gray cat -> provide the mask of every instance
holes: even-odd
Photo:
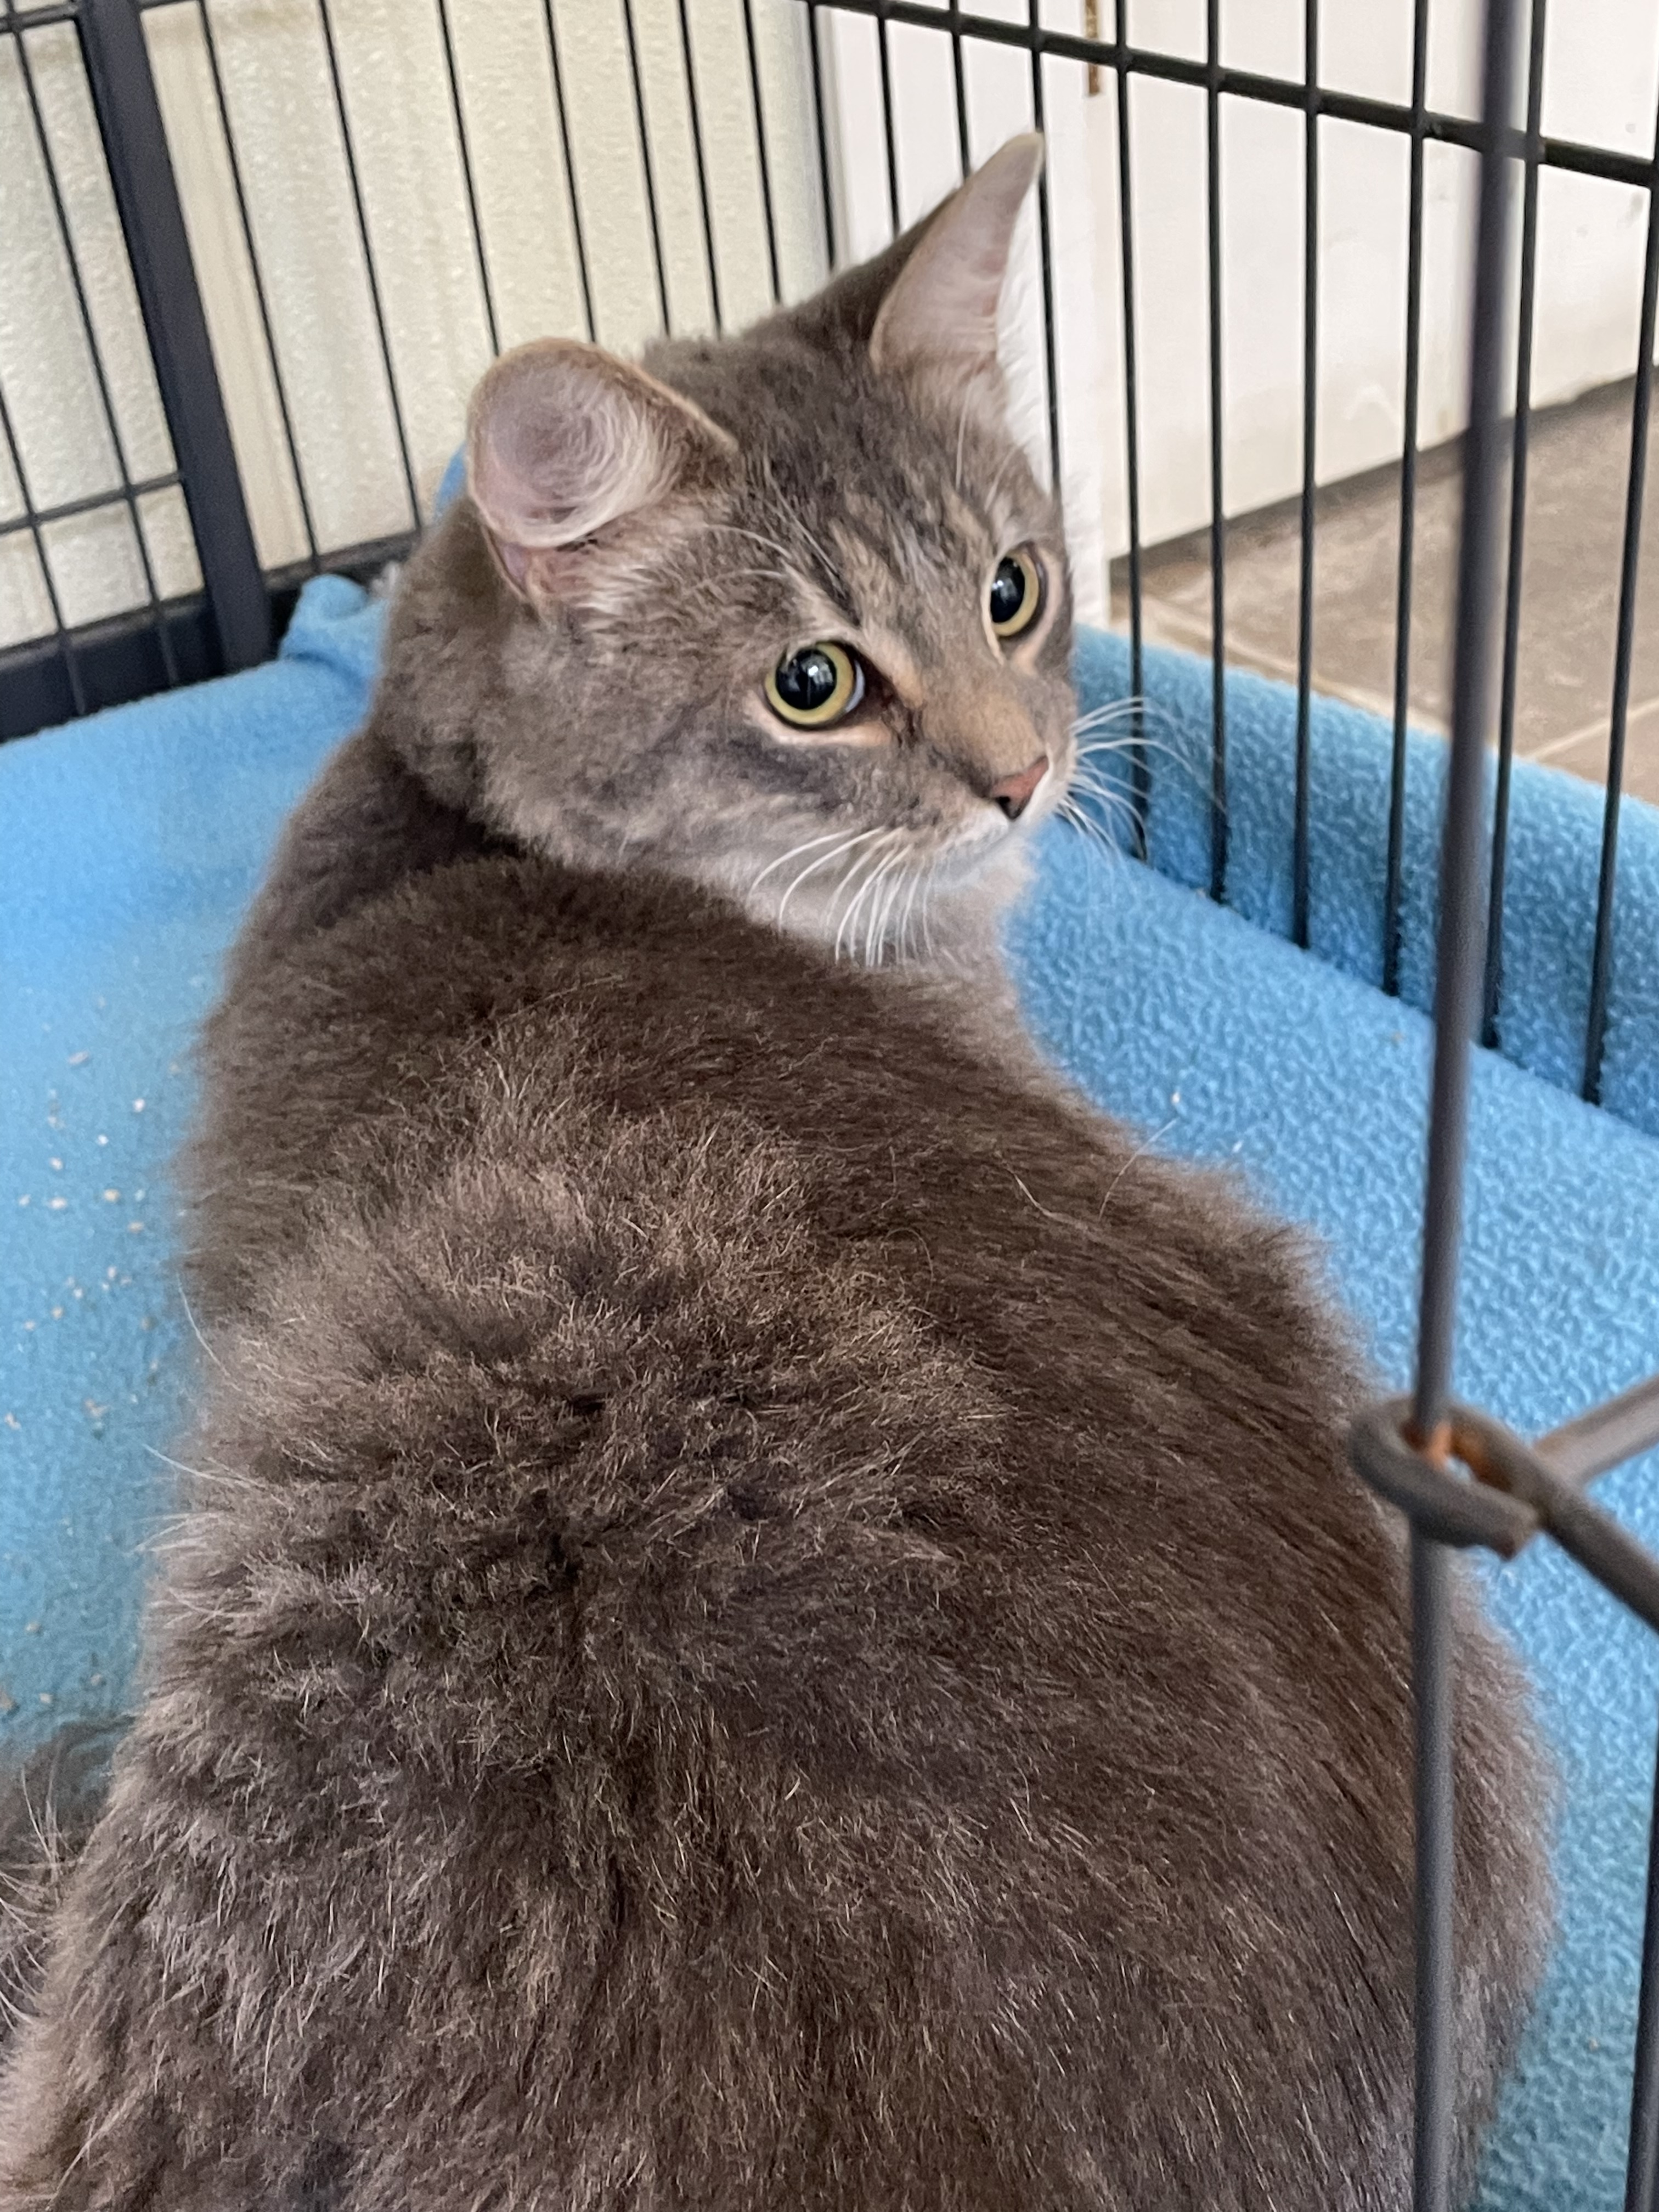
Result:
[[[468,490],[416,556],[396,597],[376,703],[290,825],[206,1038],[206,1111],[191,1159],[196,1293],[212,1355],[185,1501],[150,1611],[145,1698],[94,1823],[65,1807],[51,1863],[19,1874],[10,1968],[21,2008],[0,2092],[0,2207],[137,2212],[1403,2212],[1410,2187],[1411,1725],[1400,1544],[1343,1465],[1343,1423],[1367,1385],[1291,1238],[1212,1177],[1146,1158],[1026,1050],[995,953],[996,921],[1074,763],[1066,571],[1057,513],[1004,427],[996,301],[1038,149],[1018,141],[881,258],[735,341],[660,346],[641,369],[573,343],[526,348],[486,376],[470,420]],[[1533,1813],[1541,1783],[1511,1666],[1468,1607],[1460,1612],[1459,2110],[1465,2168],[1539,1969],[1548,1908]]]

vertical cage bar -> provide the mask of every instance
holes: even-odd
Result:
[[[629,66],[637,133],[663,335],[672,335],[672,319],[654,172],[652,160],[641,70],[632,0],[621,0],[622,10]]]
[[[1134,276],[1129,84],[1127,50],[1127,0],[1115,0],[1115,35],[1120,212],[1120,256],[1124,357],[1124,392],[1132,698],[1132,788],[1138,858],[1147,858],[1150,801],[1150,776],[1145,727],[1143,582],[1142,579],[1138,404],[1138,351]]]
[[[70,689],[72,705],[77,717],[88,712],[88,702],[79,660],[73,638],[67,626],[48,559],[47,552],[3,391],[0,387],[0,429],[21,495],[53,621],[55,639]]]
[[[1052,262],[1052,221],[1046,159],[1038,177],[1036,191],[1046,386],[1047,431],[1052,484],[1057,495],[1060,485],[1060,464],[1055,321]],[[1042,50],[1038,36],[1034,35],[1030,57],[1031,88],[1034,126],[1039,133],[1046,131]],[[1030,27],[1034,34],[1040,34],[1040,0],[1028,0]]]
[[[1500,382],[1508,252],[1506,137],[1511,107],[1516,0],[1487,0],[1483,76],[1483,132],[1459,561],[1453,711],[1442,850],[1434,1058],[1413,1422],[1420,1449],[1440,1450],[1451,1378],[1471,1038],[1479,1005],[1484,911],[1480,879],[1484,751],[1491,702],[1491,647],[1496,613],[1498,501],[1501,487]],[[1449,1561],[1442,1547],[1414,1528],[1411,1540],[1416,1797],[1416,2046],[1413,2156],[1415,2212],[1448,2212],[1453,2142],[1453,1786],[1450,1730]]]
[[[1480,1033],[1483,1046],[1497,1047],[1502,984],[1503,922],[1517,686],[1529,441],[1531,370],[1534,319],[1541,102],[1547,0],[1533,0],[1528,67],[1528,95],[1515,396],[1510,477],[1510,515],[1498,733]]]
[[[1415,0],[1413,52],[1405,358],[1390,792],[1387,842],[1382,954],[1382,988],[1392,995],[1399,992],[1401,939],[1404,836],[1421,349],[1422,249],[1429,0]]]
[[[1600,1102],[1611,971],[1619,821],[1637,604],[1637,591],[1653,378],[1656,307],[1659,303],[1659,121],[1656,118],[1648,189],[1650,200],[1623,544],[1608,758],[1590,988],[1582,1087],[1583,1097],[1594,1104]]]
[[[270,647],[270,607],[251,529],[139,16],[130,0],[87,0],[77,20],[82,48],[104,152],[223,664],[231,670],[263,660]],[[133,520],[148,579],[150,568],[137,513]],[[171,647],[161,620],[161,641],[171,678]]]
[[[1220,215],[1219,82],[1220,68],[1219,0],[1206,0],[1206,137],[1211,531],[1212,675],[1211,896],[1219,902],[1225,898],[1227,863],[1227,788],[1224,675],[1225,526],[1224,489],[1223,346]]]
[[[1659,1759],[1656,1755],[1653,1806],[1650,1826],[1650,1844],[1629,2145],[1624,2212],[1655,2212],[1659,2204]]]
[[[1481,833],[1485,741],[1489,721],[1502,453],[1499,382],[1503,349],[1502,319],[1508,249],[1505,215],[1506,156],[1501,139],[1513,80],[1512,37],[1517,0],[1487,0],[1483,110],[1487,133],[1482,157],[1459,563],[1452,726],[1442,854],[1436,1001],[1436,1040],[1414,1421],[1420,1438],[1431,1437],[1442,1419],[1449,1389],[1458,1255],[1468,1063],[1482,969]]]
[[[319,562],[319,545],[299,453],[296,433],[276,343],[273,322],[253,232],[243,174],[228,107],[208,0],[195,0],[205,51],[263,336],[310,562],[314,568]]]
[[[543,0],[543,14],[548,44],[550,75],[572,229],[572,234],[586,335],[591,343],[597,337],[597,325],[578,184],[570,134],[562,66],[554,13],[554,0]]]
[[[763,110],[761,77],[754,25],[752,0],[742,0],[744,26],[757,158],[768,256],[770,295],[775,306],[781,301],[782,294],[775,206],[771,184],[769,158]]]
[[[483,237],[468,134],[466,128],[447,0],[435,0],[472,244],[492,358],[499,356],[501,350],[497,319]]]
[[[826,268],[832,271],[837,264],[837,243],[834,214],[829,142],[826,126],[823,64],[821,51],[818,0],[806,0],[814,125],[825,240]]]
[[[19,67],[30,112],[33,137],[45,174],[59,237],[116,465],[119,489],[110,504],[125,503],[143,576],[152,633],[155,635],[167,682],[171,685],[179,680],[176,662],[138,507],[133,478],[93,318],[80,259],[36,86],[22,20],[17,16],[13,0],[5,0],[6,24],[15,35]],[[82,60],[88,59],[85,33],[82,40]]]
[[[406,426],[393,363],[389,335],[371,241],[328,0],[318,0],[319,17],[324,37],[326,60],[366,277],[412,526],[418,531],[422,518]]]
[[[884,14],[877,20],[878,59],[887,192],[892,234],[896,237],[902,229],[895,132],[888,22]]]
[[[714,324],[717,333],[724,328],[714,234],[687,0],[679,0],[678,15],[684,67],[705,253],[706,268]]]
[[[1304,0],[1304,212],[1303,330],[1303,428],[1293,859],[1292,937],[1304,948],[1310,941],[1310,702],[1313,644],[1318,349],[1318,289],[1319,203],[1318,190],[1318,0]]]
[[[1413,1528],[1410,1541],[1413,1683],[1414,1711],[1415,1929],[1413,2212],[1449,2212],[1452,2128],[1453,1905],[1455,1881],[1450,1674],[1449,1559],[1445,1548]]]
[[[971,161],[963,44],[961,0],[950,0],[948,13],[960,171],[964,179],[970,172]]]

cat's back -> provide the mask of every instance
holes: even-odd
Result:
[[[1012,1056],[984,1056],[945,1007],[792,946],[693,893],[492,859],[434,872],[294,946],[216,1019],[197,1200],[217,1370],[190,1462],[202,1470],[158,1606],[150,1698],[80,1879],[137,2081],[189,2074],[204,2140],[259,2112],[258,2190],[329,2186],[353,2211],[419,2201],[766,2208],[1216,2205],[1392,2206],[1401,2201],[1409,1982],[1409,1747],[1398,1559],[1339,1453],[1352,1366],[1283,1237],[1215,1187],[1160,1166]],[[1485,1777],[1462,1800],[1470,1878],[1482,1893],[1528,1894],[1531,1863],[1498,1802],[1526,1774],[1488,1673],[1462,1717]],[[1519,1989],[1476,1943],[1468,1993],[1483,2063],[1514,2021]]]
[[[1164,1261],[1195,1310],[1232,1267],[1254,1269],[1255,1293],[1311,1311],[1292,1241],[1200,1172],[1167,1168],[1128,1132],[1094,1114],[1030,1052],[1003,975],[915,981],[838,964],[823,951],[753,924],[722,900],[669,880],[578,873],[528,856],[471,859],[407,879],[295,940],[240,979],[208,1024],[202,1124],[185,1161],[195,1271],[210,1314],[246,1311],[269,1268],[301,1250],[330,1209],[404,1201],[435,1173],[488,1152],[573,1162],[586,1133],[660,1123],[659,1145],[638,1171],[657,1173],[719,1127],[781,1146],[806,1180],[815,1217],[842,1237],[879,1237],[925,1222],[941,1251],[1030,1267],[1091,1252],[1112,1257],[1092,1296]],[[1325,1358],[1332,1333],[1322,1321],[1304,1355]],[[1210,1298],[1224,1334],[1227,1298]]]
[[[583,1617],[619,1620],[646,1604],[670,1674],[729,1662],[798,1749],[827,1729],[854,1766],[866,1765],[898,1708],[955,1762],[963,1714],[922,1724],[938,1657],[955,1698],[963,1667],[988,1694],[967,1790],[983,1790],[1016,1711],[1063,1794],[1107,1818],[1106,1775],[1133,1767],[1146,1800],[1120,1812],[1140,1852],[1163,1821],[1178,1837],[1231,1762],[1230,1821],[1254,1805],[1273,1857],[1310,1723],[1359,1771],[1405,1756],[1399,1557],[1342,1458],[1341,1432],[1363,1379],[1295,1238],[1210,1176],[1157,1160],[1014,1048],[988,1054],[956,991],[907,989],[779,937],[687,887],[492,858],[433,872],[308,938],[220,1012],[210,1040],[210,1108],[196,1158],[198,1279],[246,1373],[216,1399],[233,1460],[300,1431],[380,1435],[373,1454],[488,1468],[485,1547],[513,1543],[526,1493],[557,1523],[560,1561],[592,1529]],[[1403,1823],[1378,1818],[1364,1845],[1388,1894],[1405,1865]],[[447,1521],[420,1534],[381,1531],[369,1554],[425,1562]],[[1134,1684],[1104,1728],[1084,1723],[1111,1680]],[[729,1641],[702,1572],[744,1601]],[[1200,1784],[1185,1762],[1194,1728],[1217,1731]],[[1039,1715],[1050,1690],[1073,1719],[1051,1741]],[[453,1611],[470,1638],[480,1615],[471,1585]],[[381,1488],[396,1516],[410,1496],[398,1477]]]

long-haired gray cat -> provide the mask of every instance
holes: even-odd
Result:
[[[468,486],[402,581],[375,706],[291,824],[208,1036],[206,1116],[192,1159],[198,1301],[211,1352],[184,1516],[166,1546],[149,1626],[145,1698],[94,1823],[15,1890],[18,2021],[0,2094],[0,2206],[204,2212],[1401,2212],[1410,2136],[1411,1784],[1401,1547],[1343,1463],[1342,1424],[1365,1382],[1287,1235],[1207,1176],[1146,1158],[1024,1050],[996,957],[996,920],[1073,766],[1067,579],[1058,515],[1006,429],[994,339],[999,290],[1038,149],[1020,140],[881,258],[733,342],[663,345],[641,369],[578,343],[530,346],[491,369],[472,410]],[[1547,1914],[1530,1752],[1511,1668],[1469,1612],[1460,1637],[1459,2114],[1467,2154],[1535,1979]]]

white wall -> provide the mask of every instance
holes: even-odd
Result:
[[[1290,495],[1300,483],[1304,118],[1224,101],[1222,138],[1226,507],[1240,514]],[[1200,525],[1209,514],[1203,94],[1146,81],[1135,86],[1131,123],[1141,343],[1145,534],[1153,542]],[[1321,124],[1320,319],[1317,476],[1328,483],[1395,457],[1402,441],[1409,149],[1407,138],[1328,119]],[[1633,372],[1647,203],[1640,191],[1549,170],[1540,176],[1533,401],[1541,406]],[[1651,150],[1659,57],[1659,15],[1645,0],[1579,0],[1551,11],[1541,125],[1546,133],[1619,148],[1645,159]],[[1456,434],[1465,416],[1467,269],[1476,167],[1473,155],[1433,143],[1425,147],[1420,443],[1430,446]],[[1322,10],[1322,75],[1340,88],[1406,105],[1411,92],[1411,0],[1328,5]],[[1097,286],[1108,301],[1102,410],[1107,453],[1121,455],[1115,102],[1101,101]],[[1303,69],[1300,0],[1253,0],[1227,11],[1227,63],[1296,78]],[[1439,0],[1425,84],[1430,107],[1473,115],[1478,90],[1477,0]],[[1134,0],[1133,35],[1166,51],[1202,53],[1200,0]],[[1121,463],[1108,489],[1109,535],[1122,544]]]
[[[1143,533],[1153,544],[1206,523],[1210,509],[1205,94],[1141,75],[1130,92]],[[1301,474],[1304,122],[1300,112],[1229,99],[1221,103],[1224,477],[1227,510],[1243,514],[1292,494]],[[1104,558],[1127,544],[1115,79],[1103,70],[1098,97],[1089,97],[1080,64],[1046,64],[1065,388],[1063,469],[1073,543],[1090,599]],[[1322,121],[1316,473],[1328,483],[1395,458],[1402,443],[1409,146],[1406,135]],[[1533,402],[1543,405],[1632,372],[1647,198],[1637,189],[1546,171],[1541,179]],[[1543,131],[1649,156],[1659,64],[1659,15],[1648,0],[1579,0],[1551,11]],[[1474,156],[1432,143],[1425,148],[1420,444],[1438,443],[1462,428],[1466,342],[1465,302]],[[895,29],[890,33],[906,220],[955,178],[947,43],[938,33]],[[1325,0],[1319,72],[1331,87],[1407,106],[1411,94],[1412,0]],[[867,25],[837,26],[844,189],[861,250],[888,235],[873,33]],[[1304,70],[1302,0],[1232,0],[1223,9],[1223,62],[1299,82]],[[1437,0],[1425,88],[1430,108],[1472,117],[1478,95],[1478,0]],[[981,48],[972,56],[976,155],[1028,122],[1028,64],[1004,50]],[[1138,46],[1203,59],[1205,0],[1130,0],[1129,36]],[[1054,28],[1080,28],[1082,0],[1050,0],[1042,20]],[[980,11],[1025,21],[1018,0],[984,0]],[[1110,34],[1112,0],[1102,0],[1098,18]]]
[[[36,507],[47,508],[107,488],[117,477],[116,453],[82,329],[46,177],[34,140],[15,38],[0,39],[0,379]],[[132,482],[171,471],[172,458],[71,27],[63,24],[27,34],[27,52],[46,127],[55,152],[68,221],[77,242],[90,313],[107,370],[111,401]],[[50,526],[46,540],[66,619],[85,623],[141,601],[145,585],[131,529],[124,514],[82,516]],[[29,538],[22,532],[0,538],[0,645],[38,635],[51,627],[51,608]],[[179,495],[169,491],[143,501],[142,516],[159,587],[164,593],[191,588],[198,575]],[[24,504],[4,441],[0,440],[0,517],[16,515]]]
[[[210,0],[210,11],[315,532],[325,549],[406,528],[410,514],[315,0]],[[489,356],[434,0],[329,0],[419,500],[425,508],[459,435],[466,395]],[[542,0],[448,0],[501,343],[584,329]],[[199,19],[192,4],[150,11],[144,24],[261,560],[275,566],[305,555],[307,544]],[[0,367],[36,504],[47,507],[110,485],[115,465],[32,131],[13,39],[0,40]],[[599,339],[629,351],[660,324],[620,0],[556,0],[555,9]],[[131,468],[142,476],[172,466],[71,30],[32,33],[29,55],[82,255]],[[741,0],[693,0],[693,50],[726,320],[741,324],[771,304]],[[634,0],[674,327],[697,331],[711,320],[676,0]],[[805,52],[805,12],[791,0],[758,0],[754,11],[785,295],[812,289],[824,267]],[[50,550],[69,620],[84,622],[140,599],[143,583],[126,516],[118,511],[53,526]],[[0,644],[41,632],[50,615],[31,545],[21,534],[0,540]],[[163,592],[191,588],[196,571],[178,493],[146,503],[147,535]],[[19,512],[21,497],[0,458],[0,515]]]

